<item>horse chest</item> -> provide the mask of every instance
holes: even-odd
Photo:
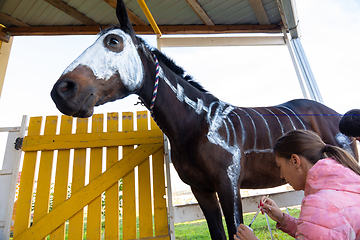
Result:
[[[173,164],[181,180],[190,185],[205,189],[214,190],[216,185],[224,178],[229,178],[228,169],[233,160],[232,155],[220,147],[207,142],[206,143],[194,148],[181,148],[179,149],[173,146],[171,154]]]

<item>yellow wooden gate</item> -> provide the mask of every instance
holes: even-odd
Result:
[[[170,239],[165,195],[164,156],[163,134],[152,120],[148,131],[148,117],[146,111],[136,112],[137,131],[134,131],[133,113],[127,112],[122,114],[122,131],[118,131],[119,121],[118,113],[107,113],[106,127],[108,131],[103,131],[105,121],[103,114],[96,114],[91,119],[91,132],[88,133],[88,119],[76,118],[76,132],[72,133],[74,126],[72,117],[62,116],[59,133],[57,133],[57,116],[46,116],[44,127],[42,127],[42,117],[32,117],[29,122],[28,135],[24,138],[22,148],[24,152],[24,158],[13,235],[14,240],[43,239],[50,234],[50,239],[80,239],[151,239]],[[119,207],[119,182],[122,178],[122,211]],[[102,202],[105,202],[105,216],[102,215]],[[138,190],[138,201],[135,197]],[[68,197],[69,193],[71,187],[71,197]],[[105,192],[105,200],[101,198]],[[53,185],[52,180],[55,175],[55,180]],[[121,152],[123,157],[119,160]],[[103,173],[102,168],[107,168]]]

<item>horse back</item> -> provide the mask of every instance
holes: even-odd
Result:
[[[342,116],[334,110],[318,102],[310,100],[304,99],[297,99],[285,103],[280,105],[292,109],[303,122],[306,127],[305,129],[315,131],[322,139],[325,143],[333,145],[338,146],[350,152],[352,152],[354,157],[358,162],[358,153],[356,143],[353,138],[350,138],[340,133],[339,128],[339,122]]]
[[[242,153],[241,166],[242,164],[241,187],[245,188],[262,187],[271,187],[281,184],[280,182],[273,180],[278,178],[278,171],[272,151],[274,145],[278,138],[290,130],[299,129],[311,130],[317,133],[325,143],[338,146],[352,153],[357,160],[358,156],[356,145],[352,140],[340,133],[338,126],[341,116],[334,110],[320,103],[311,100],[301,99],[297,99],[276,106],[249,108],[236,108],[236,117],[232,118],[234,125],[238,125],[237,137],[237,141]]]
[[[293,100],[280,105],[278,106],[287,107],[292,109],[305,125],[305,129],[314,131],[318,133],[325,143],[336,145],[339,145],[334,136],[339,133],[338,124],[340,120],[340,114],[328,107],[322,104],[315,101],[304,99],[296,99],[298,100]]]
[[[270,152],[278,138],[290,130],[299,129],[311,130],[317,133],[325,143],[341,147],[353,153],[354,157],[358,159],[357,147],[353,138],[349,138],[340,133],[338,125],[341,117],[341,115],[332,109],[318,102],[305,99],[295,99],[279,105],[267,107],[243,108],[236,108],[235,112],[236,117],[232,116],[231,121],[237,126],[237,143],[244,154],[253,153],[259,153]]]

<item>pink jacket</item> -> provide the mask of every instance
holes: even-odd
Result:
[[[351,240],[355,239],[360,240],[360,176],[332,159],[327,158],[320,160],[309,170],[305,186],[305,197],[302,201],[299,219],[294,218],[286,214],[284,216],[284,220],[282,225],[276,225],[279,229],[298,239],[334,239],[338,240],[343,239],[347,239]]]

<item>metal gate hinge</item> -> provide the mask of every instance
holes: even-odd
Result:
[[[20,150],[22,148],[23,138],[18,137],[15,141],[14,146],[15,144],[14,148],[17,150]]]

